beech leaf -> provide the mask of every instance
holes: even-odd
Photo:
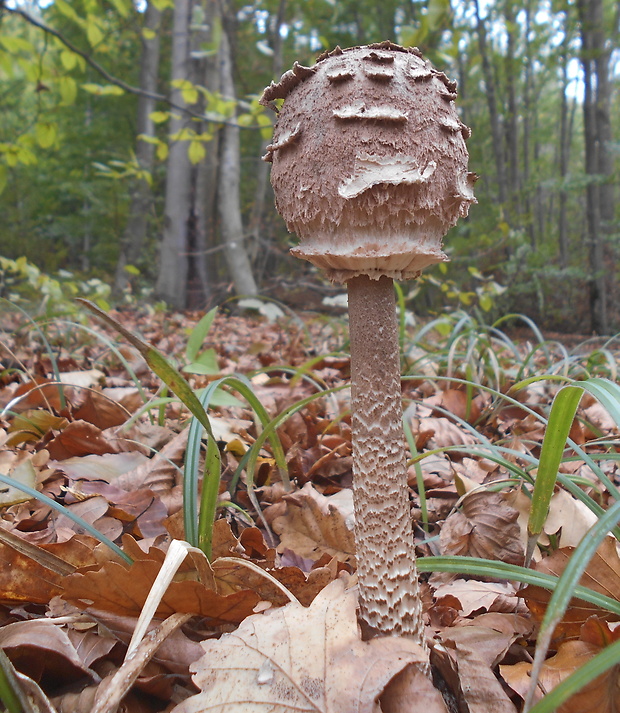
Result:
[[[215,711],[253,713],[268,710],[274,713],[307,712],[338,713],[380,713],[379,699],[392,679],[411,665],[423,665],[427,654],[411,640],[403,637],[376,638],[366,642],[361,641],[356,618],[357,595],[354,589],[345,590],[344,580],[339,579],[327,586],[307,609],[293,602],[269,614],[258,614],[247,618],[234,633],[223,635],[221,639],[202,642],[206,654],[191,666],[194,682],[202,691],[174,709],[174,713],[200,713]],[[407,696],[407,707],[389,706],[390,711],[436,713],[445,712],[440,696],[434,696],[431,682],[423,677],[416,677],[421,696]],[[434,700],[437,705],[429,705],[429,700]]]
[[[345,563],[354,558],[355,548],[353,530],[353,515],[352,492],[346,489],[333,496],[323,496],[308,482],[301,491],[284,498],[287,504],[287,510],[285,514],[275,519],[272,524],[274,532],[280,535],[281,541],[277,551],[290,549],[300,556],[317,561],[326,553]]]

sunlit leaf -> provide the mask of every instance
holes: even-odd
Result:
[[[77,96],[77,84],[72,77],[64,76],[59,78],[58,83],[63,105],[73,105]]]
[[[203,160],[206,155],[206,150],[203,144],[199,141],[190,141],[188,149],[188,156],[192,164],[196,164]]]
[[[35,130],[37,141],[42,148],[49,148],[55,143],[57,135],[57,126],[55,123],[45,122],[40,122],[36,124]]]

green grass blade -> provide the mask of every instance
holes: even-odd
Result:
[[[561,620],[575,592],[576,587],[588,564],[602,541],[620,520],[620,501],[616,501],[592,528],[588,531],[572,554],[553,594],[548,604],[539,632],[534,660],[531,673],[531,682],[525,704],[525,711],[529,710],[534,697],[539,675],[551,642],[554,629]]]
[[[422,518],[422,524],[425,531],[429,533],[429,520],[426,494],[422,470],[419,459],[416,459],[419,454],[417,449],[416,444],[408,418],[403,418],[403,426],[413,460],[413,464],[416,475],[416,480]]]
[[[515,581],[534,586],[538,586],[553,591],[557,588],[559,581],[557,577],[530,569],[498,561],[461,556],[430,556],[417,559],[417,567],[419,572],[445,572],[475,576],[488,577],[501,580]],[[608,597],[586,587],[576,586],[573,593],[574,596],[615,614],[620,614],[620,601]]]
[[[80,517],[76,515],[71,511],[42,493],[31,488],[8,476],[0,474],[0,482],[15,488],[47,505],[58,512],[67,517],[101,542],[106,545],[126,562],[132,564],[133,560],[114,543],[90,524]]]
[[[144,403],[148,401],[148,397],[144,390],[140,381],[128,361],[114,343],[103,334],[87,326],[62,319],[55,319],[54,323],[65,324],[70,327],[79,329],[91,335],[106,345],[109,350],[113,353],[123,366],[127,372],[139,393]]]
[[[185,405],[194,416],[203,426],[208,433],[212,436],[210,423],[206,412],[191,387],[178,370],[173,367],[161,352],[136,336],[93,303],[82,298],[77,298],[78,302],[86,307],[103,321],[124,336],[139,352],[152,370]]]
[[[194,327],[191,332],[186,345],[186,357],[189,363],[193,363],[196,359],[215,318],[218,308],[219,307],[215,307],[205,314]]]
[[[526,566],[530,561],[535,547],[546,520],[557,477],[559,467],[579,402],[583,393],[583,389],[575,386],[566,386],[558,391],[553,402],[544,436],[532,498],[532,503],[528,523],[528,531],[529,535],[526,556]]]
[[[59,383],[61,382],[59,369],[55,355],[44,333],[37,322],[22,308],[3,297],[0,297],[0,299],[19,311],[33,326],[39,335],[44,345],[50,360],[55,381]],[[59,400],[62,410],[66,409],[67,405],[62,386],[58,386]]]
[[[256,414],[263,429],[267,428],[271,422],[271,418],[253,390],[251,382],[244,375],[231,375],[219,379],[211,383],[205,391],[205,408],[207,408],[212,395],[218,387],[226,385],[236,391],[245,399]],[[277,432],[269,430],[268,437],[279,472],[286,489],[290,490],[291,486],[285,454]]]
[[[596,377],[580,383],[580,385],[600,402],[614,420],[617,426],[620,428],[620,385],[606,379]]]
[[[0,700],[8,713],[26,713],[26,708],[21,701],[25,697],[19,685],[13,665],[4,651],[0,648]],[[33,710],[30,706],[28,710]]]
[[[208,441],[201,497],[198,531],[198,545],[210,562],[212,554],[212,537],[218,500],[221,471],[221,457],[217,443],[214,439],[209,437]]]

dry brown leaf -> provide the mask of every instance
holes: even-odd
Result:
[[[102,611],[122,616],[139,616],[152,585],[161,567],[165,554],[156,548],[151,548],[146,555],[136,545],[129,554],[135,559],[131,566],[110,561],[105,563],[98,571],[73,574],[65,579],[62,599],[82,609],[95,612]],[[157,610],[157,617],[161,619],[176,613],[200,614],[216,624],[238,623],[250,614],[260,598],[254,592],[246,590],[233,593],[227,596],[221,596],[198,581],[184,579],[170,584]]]
[[[576,547],[583,537],[597,521],[596,515],[580,501],[575,498],[562,488],[558,488],[551,498],[548,515],[543,527],[543,532],[539,538],[539,543],[543,545],[550,545],[549,535],[559,533],[559,547]],[[520,512],[518,520],[521,533],[521,539],[525,546],[529,538],[527,527],[531,506],[531,498],[520,490],[514,490],[507,495],[507,501]],[[535,559],[540,559],[540,553],[538,548],[534,554]]]
[[[117,640],[103,631],[97,631],[95,625],[95,631],[87,630],[84,631],[68,628],[67,635],[84,665],[90,667],[92,663],[106,656],[112,649],[117,644]]]
[[[517,609],[519,602],[516,596],[516,587],[510,583],[491,583],[474,580],[458,579],[438,587],[434,593],[437,601],[446,596],[454,597],[460,602],[462,615],[467,616],[478,610],[511,612]]]
[[[353,561],[355,550],[353,530],[353,511],[352,490],[343,490],[332,496],[323,496],[308,482],[301,491],[286,497],[287,509],[285,514],[274,519],[272,525],[273,529],[280,537],[279,553],[289,548],[299,556],[316,561],[326,553],[342,562]]]
[[[134,469],[125,473],[119,477],[115,484],[128,491],[146,487],[159,496],[166,506],[170,514],[181,508],[182,498],[180,491],[182,479],[182,471],[178,466],[182,463],[187,444],[188,432],[186,428],[170,440],[157,454]]]
[[[483,491],[469,493],[464,499],[461,509],[448,517],[440,533],[440,546],[442,554],[474,557],[499,560],[514,564],[523,564],[524,549],[520,539],[520,531],[517,523],[518,511],[506,503],[506,499],[502,494]]]
[[[43,681],[56,687],[73,682],[87,676],[92,678],[93,674],[81,659],[65,631],[50,621],[43,619],[8,624],[0,629],[0,646],[7,654],[17,669],[39,683]]]
[[[615,538],[607,537],[601,544],[590,561],[579,583],[580,585],[594,590],[616,600],[620,600],[620,561]],[[594,616],[610,621],[618,621],[619,617],[592,604],[578,599],[572,599],[560,624],[556,627],[554,637],[575,638],[579,636],[581,627],[589,617]],[[567,547],[556,551],[550,556],[536,563],[535,570],[557,576],[561,576],[575,548]],[[520,592],[535,617],[542,621],[551,593],[547,590],[533,586],[527,586]]]
[[[290,600],[271,580],[255,571],[249,569],[243,565],[244,559],[238,558],[239,562],[215,560],[212,564],[218,593],[222,595],[241,590],[252,590],[262,599],[278,606],[285,604]],[[297,567],[291,566],[265,569],[269,574],[288,589],[304,606],[308,606],[320,591],[338,576],[338,562],[334,557],[327,566],[314,569],[307,574]]]
[[[74,412],[73,417],[76,420],[84,420],[96,426],[102,430],[123,424],[129,418],[130,414],[125,408],[108,397],[96,391],[89,390],[84,392],[82,401],[78,409]]]
[[[200,658],[204,652],[198,642],[191,639],[181,630],[177,630],[162,643],[152,659],[159,667],[164,669],[164,674],[173,674],[189,678],[189,665]],[[116,640],[128,646],[134,632],[138,620],[134,617],[124,617],[99,610],[94,613],[89,613],[89,617],[99,623],[114,636]],[[161,624],[161,620],[153,620],[149,626],[148,631],[152,631]],[[205,631],[201,626],[200,631]]]
[[[70,423],[51,440],[45,445],[53,460],[62,460],[75,456],[85,456],[93,454],[101,455],[107,453],[113,453],[117,451],[102,434],[99,428],[85,421],[75,421]]]
[[[28,602],[47,605],[51,598],[62,591],[64,578],[74,571],[76,567],[89,565],[95,562],[91,551],[96,540],[88,537],[76,537],[66,542],[38,546],[22,540],[15,534],[1,530],[0,535],[0,600],[12,602]]]
[[[40,440],[48,431],[59,430],[67,426],[68,422],[66,418],[55,415],[46,410],[40,409],[33,409],[24,412],[14,417],[8,430],[8,436],[5,444],[9,447],[15,447],[24,443],[34,443]],[[10,452],[5,451],[6,455]]]
[[[481,401],[479,398],[469,399],[465,391],[460,389],[448,389],[440,392],[435,395],[424,400],[424,405],[429,406],[437,405],[453,414],[463,421],[467,420],[471,423],[475,423],[480,416],[481,408]],[[468,401],[469,403],[469,414],[468,411]]]
[[[223,636],[220,640],[202,642],[206,655],[193,665],[194,681],[202,691],[174,709],[174,713],[202,713],[208,710],[247,713],[269,710],[273,713],[309,712],[342,713],[380,713],[379,699],[390,680],[411,664],[424,664],[425,652],[409,639],[394,637],[379,638],[366,642],[360,641],[356,615],[357,596],[355,590],[346,590],[343,580],[336,580],[320,593],[308,609],[292,603],[268,615],[258,614],[246,619],[235,632]],[[410,694],[406,710],[411,712],[444,713],[444,707],[428,707],[428,696],[420,696],[420,707]],[[390,708],[391,713],[405,712],[403,708]],[[426,688],[433,686],[428,679],[424,679]]]
[[[115,483],[120,476],[135,469],[148,462],[147,457],[136,451],[119,453],[108,453],[100,455],[90,455],[68,458],[59,462],[51,461],[50,466],[66,475],[73,480],[102,480],[108,483]]]
[[[585,664],[602,650],[606,646],[619,638],[620,630],[611,631],[604,620],[593,617],[580,628],[581,639],[564,642],[559,646],[557,654],[544,663],[539,679],[539,685],[534,701],[540,700],[545,692],[549,692],[577,669]],[[586,685],[558,708],[555,713],[620,713],[620,707],[620,665],[616,665]],[[531,681],[530,674],[532,663],[521,662],[511,666],[500,666],[500,672],[502,677],[515,692],[525,699]]]
[[[442,635],[443,644],[439,644],[434,647],[431,660],[438,668],[460,704],[460,709],[469,713],[516,713],[516,709],[491,669],[503,656],[516,637],[516,633],[510,636],[491,628],[471,625],[455,627],[446,630]]]
[[[428,441],[428,445],[432,448],[440,448],[449,446],[472,445],[477,441],[471,433],[467,432],[445,417],[438,418],[434,417],[429,417],[420,419],[419,426],[419,431],[429,431],[433,433],[432,437]]]
[[[440,651],[438,646],[432,659],[461,705],[461,710],[467,713],[517,713],[516,708],[491,670],[483,664],[469,651],[459,652],[448,649]]]

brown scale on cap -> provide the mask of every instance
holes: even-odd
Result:
[[[325,270],[332,280],[342,283],[357,275],[403,279],[417,277],[425,267],[447,259],[441,249],[443,237],[475,200],[473,193],[474,174],[467,170],[468,153],[464,142],[471,132],[460,120],[455,107],[456,84],[424,60],[417,48],[404,48],[389,42],[323,53],[312,68],[296,65],[265,90],[261,102],[267,105],[280,97],[286,100],[278,116],[274,137],[264,159],[273,162],[272,179],[278,209],[290,230],[298,235],[301,243],[291,252]]]

